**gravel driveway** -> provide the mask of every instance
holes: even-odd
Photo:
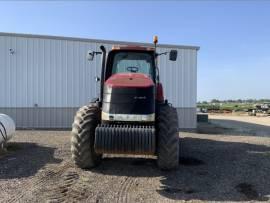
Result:
[[[236,125],[222,125],[222,119],[217,122],[213,119],[211,124],[200,125],[196,132],[180,132],[180,144],[181,156],[179,169],[171,172],[160,171],[156,166],[154,157],[144,158],[120,156],[105,156],[101,165],[91,171],[85,171],[74,167],[70,160],[69,131],[17,131],[16,135],[9,144],[9,153],[0,155],[0,202],[131,202],[196,201],[270,201],[270,127],[264,126],[263,131],[257,134],[252,131],[243,131],[239,130],[241,122]],[[261,130],[254,124],[250,124],[250,129]],[[227,126],[235,126],[231,129]]]

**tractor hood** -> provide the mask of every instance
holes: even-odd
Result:
[[[153,122],[155,117],[155,87],[154,83],[151,78],[144,74],[138,73],[119,73],[111,76],[105,83],[104,88],[102,110],[102,120],[119,121],[138,121],[140,122],[149,121]]]
[[[147,75],[140,73],[119,73],[113,75],[106,81],[105,85],[112,88],[117,88],[117,87],[121,88],[125,87],[130,88],[134,87],[141,88],[145,88],[149,87],[154,86],[154,84],[151,78],[150,79]]]

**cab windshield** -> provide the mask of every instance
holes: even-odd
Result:
[[[147,75],[154,80],[153,75],[154,77],[153,59],[152,55],[150,53],[136,52],[117,52],[119,53],[115,53],[113,61],[112,70],[112,74],[121,73],[142,73]]]

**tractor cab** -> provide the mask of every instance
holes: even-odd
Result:
[[[105,79],[108,79],[111,75],[115,74],[124,73],[139,73],[147,75],[150,78],[154,81],[156,80],[155,76],[155,54],[154,49],[150,48],[141,47],[127,46],[113,46],[112,50],[109,53],[107,59],[106,71],[106,75]]]
[[[103,91],[102,110],[102,122],[105,123],[119,122],[123,123],[136,122],[142,123],[147,122],[153,123],[155,120],[155,88],[156,74],[154,49],[141,47],[133,47],[127,46],[119,47],[113,47],[108,54],[105,73],[105,78]]]

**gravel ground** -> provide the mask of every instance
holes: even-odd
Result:
[[[119,156],[105,156],[100,166],[90,171],[85,171],[74,167],[70,160],[69,131],[17,131],[16,135],[9,144],[8,153],[0,154],[0,202],[132,202],[154,202],[177,201],[270,201],[270,126],[231,120],[211,118],[211,124],[200,124],[197,132],[180,132],[180,144],[181,156],[179,169],[171,172],[160,171],[156,166],[154,157],[144,158]]]
[[[260,127],[259,131],[260,129],[261,131],[261,127],[270,127],[270,116],[265,116],[267,115],[261,116],[257,116],[239,115],[231,115],[217,114],[213,114],[209,116],[210,118],[210,119],[214,120],[214,123],[217,120],[222,120],[222,125],[224,125],[227,121],[230,125],[237,124],[237,122],[235,122],[236,121],[240,122],[245,123],[250,126],[252,124],[259,125],[257,126],[252,126],[255,127]],[[240,128],[244,128],[242,124]],[[232,122],[230,121],[234,121],[234,124],[233,122]]]

